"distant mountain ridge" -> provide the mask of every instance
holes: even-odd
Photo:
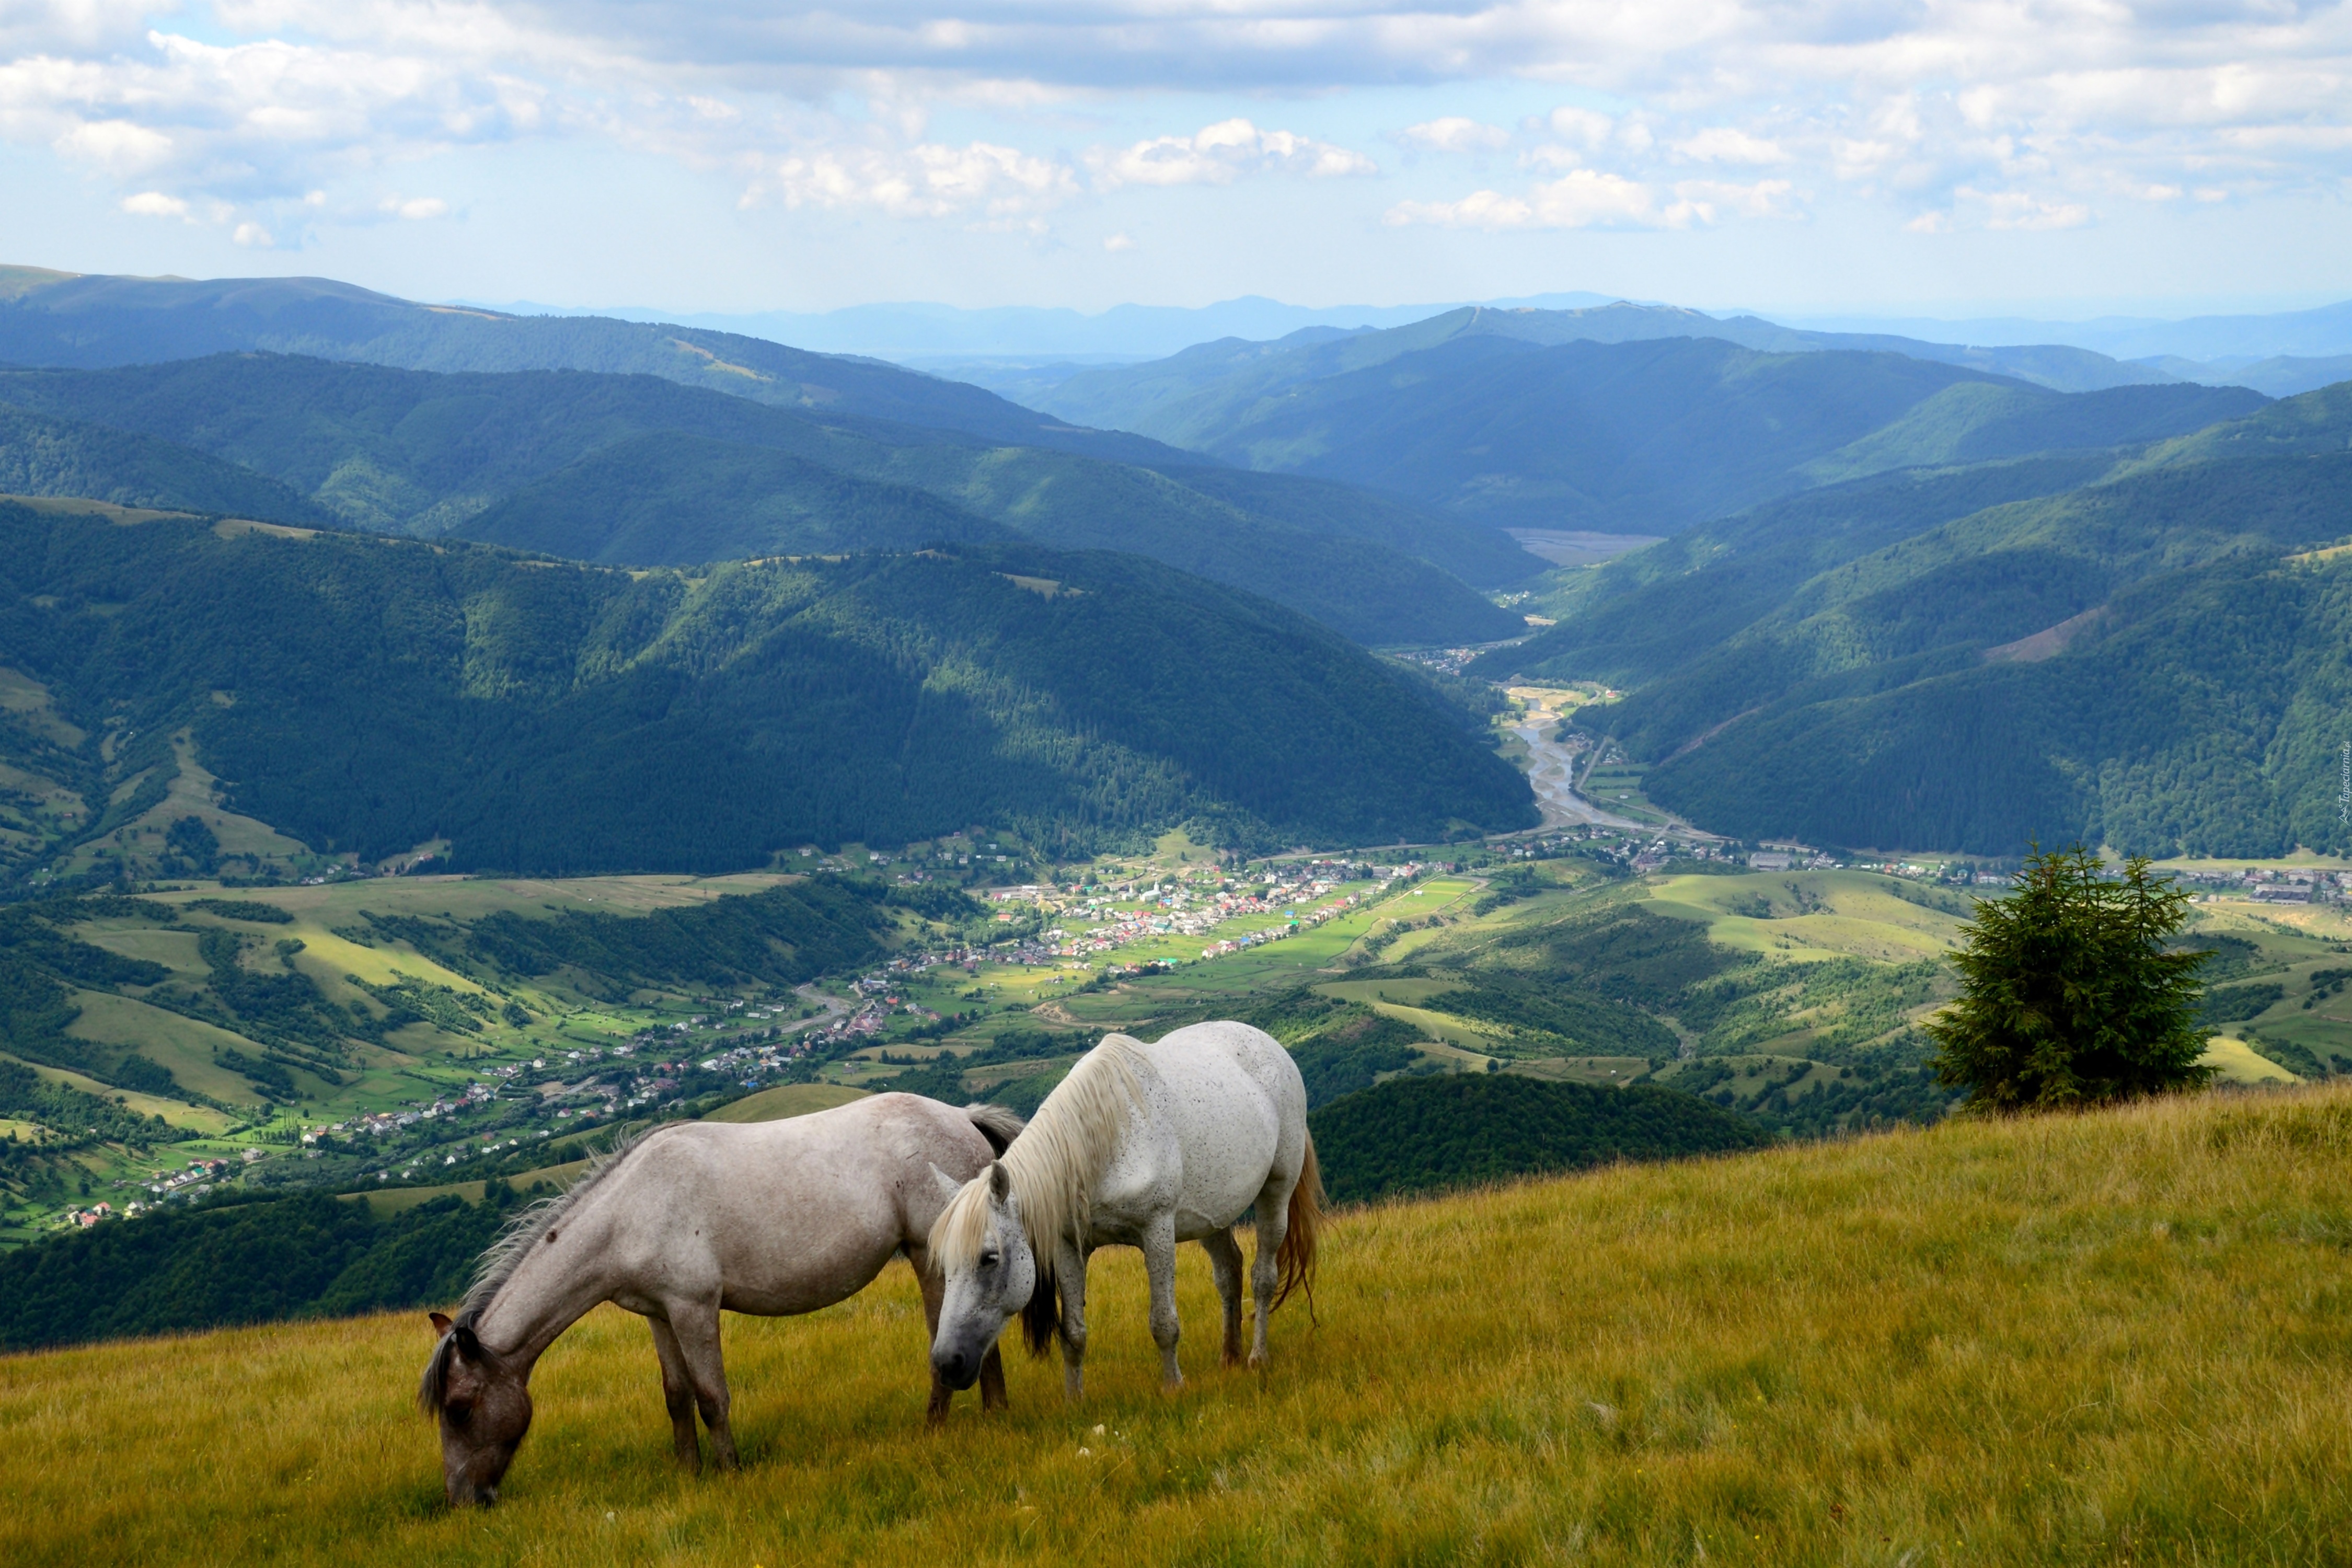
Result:
[[[437,373],[248,352],[107,369],[0,372],[0,404],[158,438],[206,455],[184,465],[236,463],[295,492],[270,516],[434,537],[451,531],[548,552],[627,564],[681,564],[731,557],[1028,537],[1067,548],[1129,550],[1293,605],[1366,643],[1492,640],[1519,625],[1447,571],[1492,584],[1540,566],[1495,531],[1312,479],[1232,473],[1192,461],[1162,469],[840,413],[767,405],[649,376],[574,372]],[[646,462],[633,472],[593,455],[628,443]],[[191,506],[182,489],[162,487],[140,500]],[[513,506],[476,526],[476,519],[528,489]],[[688,446],[710,459],[700,468],[679,459]],[[655,437],[666,431],[685,438],[667,452]]]
[[[191,279],[34,274],[40,269],[11,268],[13,291],[0,289],[0,364],[94,369],[253,350],[448,373],[572,369],[646,374],[782,406],[845,413],[962,432],[990,440],[1083,453],[1110,460],[1199,462],[1130,436],[1076,428],[975,388],[872,360],[810,353],[755,337],[594,317],[520,317],[463,308],[416,303],[327,279]]]
[[[2066,395],[1973,365],[1876,350],[1785,346],[1786,332],[1759,322],[1753,349],[1712,333],[1692,311],[1609,306],[1580,312],[1461,311],[1387,332],[1345,333],[1317,330],[1277,343],[1215,342],[1152,364],[1087,371],[1064,381],[1044,405],[1063,416],[1119,426],[1255,470],[1307,474],[1350,482],[1497,526],[1664,534],[1804,489],[1883,469],[2071,446],[2096,447],[2175,436],[2261,405],[2258,393],[2187,385],[2129,385]]]

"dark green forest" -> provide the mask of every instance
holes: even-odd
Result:
[[[328,521],[328,514],[291,488],[256,472],[165,440],[0,405],[0,495],[82,498],[121,506],[260,516],[299,523]]]
[[[1640,1084],[1621,1088],[1550,1083],[1508,1074],[1474,1074],[1397,1079],[1325,1105],[1309,1118],[1327,1191],[1339,1203],[1358,1203],[1578,1170],[1621,1162],[1646,1162],[1753,1149],[1770,1141],[1764,1130],[1748,1119],[1677,1090]]]
[[[187,1331],[297,1318],[348,1316],[394,1308],[446,1305],[461,1295],[474,1262],[507,1218],[515,1200],[511,1191],[494,1182],[488,1202],[475,1205],[446,1196],[379,1221],[364,1201],[318,1194],[250,1200],[222,1199],[196,1208],[159,1211],[132,1224],[111,1224],[0,1255],[0,1350],[21,1351],[106,1339]]]
[[[1136,558],[1007,545],[638,574],[520,560],[495,550],[329,533],[290,538],[166,521],[131,528],[0,505],[0,661],[34,676],[89,733],[79,748],[11,730],[55,767],[116,798],[67,842],[89,842],[161,797],[177,733],[188,735],[230,805],[323,852],[378,858],[446,837],[451,866],[548,873],[740,868],[799,844],[899,843],[991,823],[1056,853],[1190,821],[1218,842],[1425,840],[1534,821],[1525,783],[1488,749],[1474,717],[1290,611]],[[128,740],[101,767],[102,731]]]

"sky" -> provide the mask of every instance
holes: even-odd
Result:
[[[2352,5],[2271,0],[0,0],[0,261],[105,273],[331,276],[410,297],[737,312],[927,300],[961,306],[1196,304],[1252,293],[1308,305],[1401,303],[1585,290],[1718,309],[2078,317],[2294,308],[2352,297]]]

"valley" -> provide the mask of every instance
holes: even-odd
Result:
[[[443,1300],[512,1205],[575,1180],[596,1152],[659,1120],[780,1118],[891,1090],[1034,1110],[1095,1039],[1234,1016],[1278,1038],[1349,1153],[1331,1188],[1367,1198],[1454,1186],[1488,1169],[1448,1133],[1387,1162],[1383,1117],[1500,1117],[1517,1175],[1938,1124],[1953,1107],[1920,1026],[1955,994],[1948,952],[2039,835],[2156,854],[2198,893],[2188,940],[2210,951],[2207,1063],[2234,1089],[2316,1082],[2352,1071],[2351,947],[2333,731],[2347,414],[2340,387],[2283,400],[2139,374],[2079,352],[1986,357],[1642,307],[1456,315],[1403,329],[1202,350],[1054,379],[1043,411],[888,365],[491,316],[420,322],[402,301],[294,289],[280,304],[347,335],[280,340],[220,300],[176,356],[142,362],[101,331],[77,360],[1,373],[0,742],[0,1224],[1,1268],[90,1269],[0,1322],[0,1342],[54,1343],[67,1300],[104,1300],[103,1332],[149,1332]],[[189,1258],[295,1237],[314,1267],[266,1291],[167,1288]],[[79,283],[41,309],[97,322],[185,321],[204,290]],[[0,337],[55,329],[9,305]]]

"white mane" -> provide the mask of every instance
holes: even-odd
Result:
[[[1124,1035],[1110,1035],[1075,1065],[998,1162],[1020,1209],[1024,1230],[1036,1263],[1041,1289],[1051,1277],[1058,1240],[1067,1237],[1083,1247],[1088,1231],[1092,1184],[1111,1162],[1126,1118],[1142,1105],[1141,1074],[1148,1063],[1137,1041]],[[986,1241],[992,1194],[991,1175],[986,1173],[965,1184],[938,1218],[930,1236],[930,1252],[936,1266],[951,1272],[975,1267]]]

